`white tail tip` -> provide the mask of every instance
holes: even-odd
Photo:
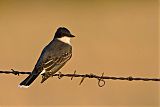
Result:
[[[29,86],[22,85],[18,85],[19,88],[29,88]]]

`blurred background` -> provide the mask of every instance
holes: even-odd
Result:
[[[8,70],[12,69],[22,71],[32,71],[33,68],[42,50],[53,38],[55,32],[58,27],[63,26],[67,27],[77,38],[72,39],[73,51],[73,56],[69,62],[60,70],[63,73],[73,73],[74,70],[81,74],[88,74],[93,73],[100,76],[103,71],[108,76],[125,76],[146,77],[150,78],[155,77],[160,77],[158,70],[158,43],[158,0],[80,0],[12,0],[0,0],[0,60],[0,70]],[[44,84],[40,84],[41,76],[34,82],[30,88],[26,89],[22,89],[18,88],[18,84],[28,75],[22,75],[18,76],[12,75],[0,74],[0,107],[7,106],[42,106],[77,107],[81,106],[86,107],[152,107],[160,107],[159,100],[159,82],[127,81],[118,81],[108,80],[103,88],[98,87],[96,79],[85,79],[81,86],[78,85],[81,79],[79,78],[74,78],[71,82],[70,78],[63,78],[59,80],[58,78],[49,78]]]

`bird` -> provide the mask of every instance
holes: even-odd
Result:
[[[40,74],[42,75],[42,79],[41,83],[43,83],[45,81],[59,70],[61,69],[72,56],[72,51],[71,38],[75,37],[75,36],[71,34],[71,33],[67,28],[63,27],[59,27],[55,33],[54,37],[50,43],[46,46],[44,48],[36,64],[35,65],[33,70],[29,76],[24,80],[20,83],[18,87],[23,88],[28,88],[32,83]]]

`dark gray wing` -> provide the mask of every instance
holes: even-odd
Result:
[[[42,78],[43,76],[41,83],[45,81],[47,79],[52,75],[57,72],[60,68],[64,66],[67,61],[71,58],[72,54],[72,47],[70,45],[62,43],[63,42],[55,41],[53,44],[53,42],[51,43],[47,46],[46,46],[42,52],[42,53],[35,67],[36,68],[38,69],[38,73],[42,72],[43,70],[47,71],[43,74]]]
[[[65,65],[66,62],[71,58],[72,54],[73,53],[65,53],[63,54],[59,57],[55,57],[51,59],[47,62],[43,63],[43,68],[46,72],[43,74],[41,83],[42,83],[54,74]]]
[[[51,60],[47,60],[49,61],[43,63],[43,67],[46,71],[50,71],[50,70],[54,71],[53,68],[58,65],[63,65],[65,63],[71,58],[72,54],[73,53],[63,53],[62,55],[58,57],[53,57],[49,59]]]

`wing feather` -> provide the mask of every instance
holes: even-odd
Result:
[[[70,53],[71,54],[67,53],[64,53],[66,54],[62,54],[62,56],[55,58],[52,59],[47,61],[48,62],[43,63],[43,68],[47,71],[49,71],[53,69],[55,67],[53,66],[64,64],[65,63],[71,58],[72,54]]]

